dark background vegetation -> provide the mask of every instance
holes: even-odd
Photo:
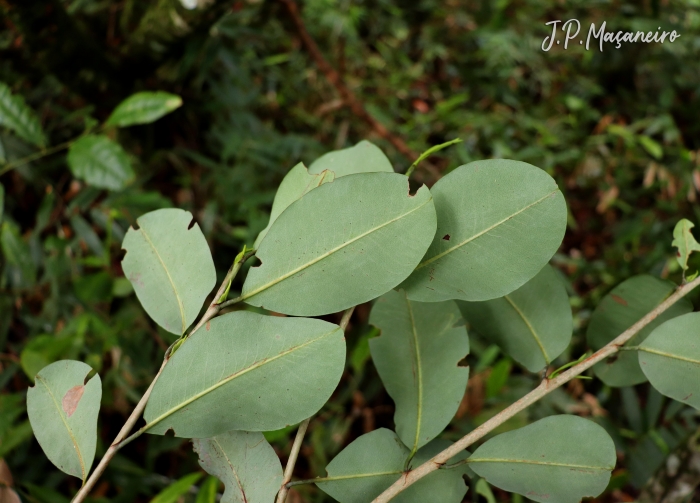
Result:
[[[671,245],[673,225],[683,216],[700,224],[700,3],[696,0],[593,1],[497,0],[306,0],[299,5],[306,28],[338,75],[333,84],[302,40],[285,2],[274,0],[202,0],[195,10],[186,10],[177,0],[0,0],[0,77],[37,112],[53,146],[77,137],[93,119],[104,120],[119,101],[138,90],[165,90],[182,96],[185,106],[155,123],[114,132],[130,154],[138,177],[129,188],[116,194],[88,187],[73,179],[61,152],[3,173],[0,178],[6,194],[3,222],[17,239],[3,239],[0,293],[0,458],[5,457],[24,502],[67,502],[80,483],[51,466],[34,439],[25,414],[25,395],[35,371],[56,358],[83,359],[101,373],[104,386],[98,449],[99,458],[150,381],[173,337],[150,322],[126,284],[120,266],[122,236],[141,213],[173,205],[193,212],[211,246],[220,280],[236,255],[264,227],[277,184],[297,161],[311,162],[322,153],[368,139],[380,145],[400,172],[412,162],[409,154],[457,137],[465,141],[431,158],[416,174],[430,186],[438,174],[477,159],[500,157],[529,161],[556,177],[571,210],[567,237],[553,262],[567,280],[575,317],[574,343],[558,365],[584,354],[586,323],[599,298],[626,277],[645,272],[677,281],[681,278]],[[611,390],[598,381],[574,381],[503,425],[501,432],[552,413],[573,413],[592,418],[607,428],[618,446],[619,461],[609,488],[597,501],[693,501],[693,496],[672,499],[681,481],[697,487],[700,479],[691,466],[699,420],[696,412],[656,393],[647,385]],[[367,324],[369,306],[359,307],[351,323],[347,370],[333,399],[312,421],[297,469],[298,477],[323,476],[325,464],[352,439],[379,426],[392,427],[393,407],[369,359],[367,339],[375,333]],[[181,476],[200,470],[189,441],[146,435],[119,453],[95,490],[93,501],[145,502]],[[445,437],[458,438],[531,389],[540,378],[515,366],[495,348],[472,333],[471,378],[466,398]],[[674,44],[627,44],[620,49],[540,48],[549,20],[579,18],[584,28],[606,20],[609,30],[676,29],[682,35]],[[8,161],[32,153],[34,148],[0,129],[0,141]],[[290,502],[331,501],[313,486],[300,486]],[[284,460],[293,434],[293,429],[267,435]],[[392,143],[358,106],[394,135]],[[524,501],[494,489],[498,501]],[[470,490],[465,501],[486,501]]]

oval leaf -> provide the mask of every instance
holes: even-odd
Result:
[[[199,455],[199,463],[206,472],[217,477],[224,482],[226,488],[220,503],[269,503],[273,501],[282,484],[283,474],[281,463],[274,450],[260,432],[232,431],[212,438],[193,440],[194,451]]]
[[[638,358],[641,368],[652,385],[661,393],[667,396],[700,409],[700,313],[689,313],[668,321],[657,327],[639,347]]]
[[[24,140],[39,147],[44,147],[46,144],[46,138],[38,118],[32,109],[27,106],[23,98],[19,95],[13,95],[9,87],[0,81],[0,126],[4,126],[11,130]]]
[[[499,435],[487,441],[472,454],[468,461],[469,468],[491,484],[504,490],[521,494],[532,500],[540,502],[577,503],[584,497],[597,496],[606,488],[616,461],[615,447],[612,440],[602,427],[591,421],[575,416],[560,415],[547,417],[520,429]]]
[[[124,127],[139,124],[144,124],[153,122],[178,108],[182,105],[182,100],[179,96],[165,92],[160,91],[156,92],[139,92],[132,95],[124,100],[115,108],[105,124],[120,127]]]
[[[466,320],[481,334],[496,343],[510,356],[532,372],[540,371],[564,351],[570,342],[573,330],[573,321],[569,298],[564,285],[552,267],[547,265],[536,276],[514,292],[500,298],[482,302],[473,302],[459,301],[458,305]]]
[[[27,411],[34,434],[49,460],[61,470],[85,481],[94,458],[97,438],[97,420],[102,392],[100,376],[96,375],[85,384],[85,379],[92,369],[89,365],[78,361],[62,360],[45,367],[36,375],[35,386],[28,389],[27,396]]]
[[[308,192],[324,183],[332,182],[335,176],[332,171],[323,171],[318,174],[311,175],[303,163],[299,163],[285,176],[280,185],[275,196],[272,207],[269,222],[267,226],[257,237],[254,244],[254,249],[258,248],[260,243],[274,222],[285,209]]]
[[[640,275],[626,280],[608,293],[598,305],[591,317],[587,333],[588,345],[596,351],[606,345],[665,300],[676,289],[673,283],[648,275]],[[621,351],[610,358],[594,366],[595,375],[609,386],[621,387],[634,385],[647,381],[640,367],[638,357],[635,351]],[[626,343],[625,346],[639,346],[655,328],[668,320],[692,311],[694,306],[686,299],[681,299],[653,321]]]
[[[407,300],[405,292],[390,291],[378,299],[372,309],[369,322],[381,329],[381,336],[369,341],[372,358],[383,383],[396,405],[395,420],[397,433],[406,446],[414,452],[434,438],[447,426],[456,412],[464,396],[470,370],[457,364],[469,353],[469,341],[465,326],[455,327],[461,316],[455,303],[451,301],[440,303],[421,303]]]
[[[120,145],[103,135],[85,135],[72,144],[68,152],[67,161],[72,174],[92,186],[116,191],[125,188],[134,177],[134,173],[127,155]]]
[[[216,284],[216,271],[207,242],[197,223],[187,229],[193,218],[191,213],[180,209],[161,209],[143,215],[137,219],[139,229],[129,228],[122,245],[127,252],[122,262],[122,270],[131,283],[142,305],[151,318],[162,327],[172,333],[183,334],[196,318],[207,296]]]
[[[536,167],[522,162],[506,160],[489,160],[475,162],[459,167],[438,181],[431,189],[435,202],[438,226],[433,242],[415,271],[400,287],[406,289],[409,299],[430,302],[453,299],[482,301],[504,296],[521,286],[537,274],[549,260],[562,242],[566,226],[567,214],[565,201],[555,181],[545,172]]]
[[[408,194],[408,179],[401,174],[378,173],[362,173],[341,178],[317,188],[291,205],[279,216],[260,245],[257,256],[263,264],[251,268],[243,287],[242,299],[250,304],[290,315],[317,316],[337,312],[373,299],[394,287],[409,275],[424,253],[435,232],[435,213],[429,189],[424,186],[413,196]]]
[[[240,310],[214,319],[188,339],[168,362],[155,385],[144,414],[149,433],[164,434],[172,428],[176,437],[208,438],[233,430],[268,431],[281,429],[313,415],[325,404],[339,382],[345,363],[345,343],[342,329],[336,325],[316,319],[271,317]]]
[[[340,177],[352,174],[372,172],[394,172],[393,168],[389,160],[383,152],[375,145],[368,141],[364,140],[351,147],[326,153],[311,164],[309,168],[309,174],[319,174],[326,170],[334,171],[336,177]]]
[[[409,452],[395,433],[387,429],[381,428],[359,437],[339,453],[326,468],[329,478],[337,478],[337,480],[316,483],[318,487],[341,503],[367,503],[374,499],[403,475],[404,466]],[[424,503],[430,501],[445,503],[460,503],[467,491],[462,476],[468,471],[466,466],[447,470],[438,470],[423,478],[391,500],[398,503]],[[437,440],[420,449],[412,461],[411,467],[418,466],[449,446],[450,442],[442,440]],[[451,462],[458,461],[467,457],[466,450],[463,455],[456,456]]]

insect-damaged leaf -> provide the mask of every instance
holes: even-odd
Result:
[[[672,245],[678,249],[678,254],[677,259],[684,273],[688,268],[688,260],[690,255],[696,251],[700,251],[700,243],[697,242],[692,233],[693,223],[686,219],[681,219],[675,227],[673,235],[674,239]]]
[[[610,479],[610,474],[615,465],[616,457],[615,448],[612,440],[602,427],[591,421],[575,416],[561,415],[547,417],[520,429],[499,435],[489,440],[477,449],[468,460],[468,467],[491,484],[504,490],[521,494],[532,500],[540,502],[577,503],[584,497],[597,496],[605,489]]]
[[[64,472],[77,477],[85,481],[94,458],[97,438],[97,420],[102,392],[100,378],[97,374],[84,384],[85,378],[92,369],[85,363],[69,360],[63,360],[51,364],[40,371],[35,377],[35,386],[28,389],[27,396],[27,411],[34,434],[49,460]]]
[[[317,319],[272,317],[244,311],[238,311],[215,318],[189,338],[170,359],[156,383],[145,410],[146,428],[149,433],[164,434],[172,428],[176,437],[209,438],[232,430],[265,431],[277,430],[305,419],[316,413],[327,401],[339,382],[345,363],[345,343],[342,329],[336,325]]]
[[[317,174],[310,174],[303,163],[299,163],[285,176],[280,185],[275,196],[270,215],[270,219],[267,226],[257,237],[253,246],[256,250],[274,222],[287,207],[311,190],[324,183],[332,182],[336,175],[331,171],[323,171]]]
[[[144,124],[153,122],[176,109],[182,105],[182,100],[179,96],[165,92],[159,91],[157,92],[139,92],[132,95],[121,102],[114,110],[107,120],[106,124],[120,127],[124,127],[139,124]]]
[[[552,267],[547,265],[533,278],[520,288],[503,297],[483,302],[458,301],[460,309],[471,326],[484,336],[495,342],[510,356],[533,373],[543,369],[565,350],[571,339],[573,328],[572,314],[568,296],[564,285]]]
[[[142,305],[151,318],[170,333],[182,334],[197,316],[206,297],[216,284],[216,271],[207,242],[197,223],[187,229],[193,218],[191,213],[180,209],[161,209],[143,215],[137,219],[139,229],[129,228],[122,246],[127,252],[122,262],[124,273],[131,283]]]
[[[424,185],[414,196],[409,195],[407,178],[401,174],[381,173],[363,173],[344,177],[316,188],[288,207],[273,224],[256,254],[263,264],[251,268],[243,286],[242,299],[250,304],[290,315],[315,316],[337,312],[373,299],[394,287],[409,275],[423,255],[435,232],[435,213],[430,192]]]
[[[326,153],[311,164],[309,168],[309,174],[319,174],[326,170],[334,171],[336,177],[340,177],[352,174],[374,172],[394,172],[393,168],[389,160],[383,152],[375,145],[368,141],[364,140],[351,147]]]
[[[381,329],[381,336],[369,340],[373,362],[388,392],[396,404],[395,419],[397,434],[413,452],[437,436],[447,426],[459,407],[465,392],[470,369],[457,365],[469,353],[469,341],[465,326],[455,326],[462,319],[455,302],[425,303],[409,301],[403,291],[391,291],[378,299],[372,309],[370,323]]]
[[[587,333],[588,344],[595,351],[606,345],[656,307],[674,291],[675,287],[673,283],[647,275],[640,275],[629,279],[620,284],[604,297],[592,314]],[[629,386],[645,382],[646,378],[640,367],[636,351],[623,350],[593,367],[596,376],[609,386]],[[668,320],[692,311],[692,304],[686,299],[681,299],[658,317],[628,341],[625,346],[637,346],[643,342],[656,327]]]
[[[127,155],[121,146],[106,136],[100,135],[85,135],[72,144],[68,152],[67,161],[70,169],[74,176],[92,186],[116,191],[125,188],[134,177],[134,173]]]
[[[369,503],[403,475],[404,465],[410,453],[395,433],[387,429],[381,428],[358,438],[337,455],[326,468],[329,477],[337,480],[316,483],[318,487],[341,503]],[[460,503],[466,492],[463,476],[468,470],[465,465],[454,469],[436,471],[424,477],[393,498],[391,502],[402,503],[423,503],[427,502]],[[411,463],[411,467],[415,468],[449,446],[451,442],[443,440],[435,440],[418,451]],[[467,451],[449,461],[451,463],[462,460],[468,455]]]
[[[283,473],[281,463],[274,450],[260,432],[233,431],[211,438],[193,440],[194,451],[199,454],[199,463],[207,473],[214,475],[224,482],[226,488],[220,503],[271,503],[282,485]]]
[[[543,170],[522,162],[506,160],[489,160],[475,162],[459,167],[438,181],[431,189],[435,202],[438,225],[434,240],[414,272],[399,287],[406,289],[409,299],[428,302],[454,299],[482,301],[504,296],[521,286],[537,274],[549,260],[562,242],[566,226],[567,214],[564,198],[555,181]]]
[[[667,396],[700,409],[700,313],[689,313],[667,321],[657,327],[639,347],[638,358],[641,368],[652,385],[661,393]]]

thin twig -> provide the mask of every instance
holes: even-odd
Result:
[[[297,483],[290,483],[294,469],[303,441],[306,432],[311,418],[309,418],[301,423],[297,432],[289,457],[285,470],[282,485],[277,497],[276,503],[285,503],[289,488]],[[346,329],[355,308],[354,306],[344,311],[339,325],[343,331]]]
[[[74,139],[34,153],[14,161],[11,161],[3,165],[0,169],[0,176],[11,170],[17,167],[32,161],[52,154],[68,148],[76,139]]]
[[[419,154],[411,149],[402,138],[392,133],[366,110],[362,103],[353,92],[343,81],[340,75],[326,60],[318,46],[307,30],[300,13],[298,6],[294,0],[278,0],[285,5],[302,43],[317,66],[332,86],[338,91],[344,102],[351,110],[357,116],[365,122],[381,137],[388,141],[403,155],[411,161],[418,158]],[[441,175],[435,166],[425,164],[426,168],[433,177],[437,178]]]
[[[521,411],[599,362],[616,353],[628,341],[660,315],[695,288],[700,286],[700,277],[680,287],[662,303],[604,347],[576,365],[552,379],[544,379],[538,387],[468,434],[423,464],[398,479],[395,483],[374,499],[372,503],[387,503],[398,494],[423,477],[442,467],[452,458]]]

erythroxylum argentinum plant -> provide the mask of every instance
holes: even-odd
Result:
[[[423,186],[411,193],[407,176],[394,172],[386,156],[372,143],[362,142],[351,148],[328,153],[307,167],[299,163],[285,177],[276,194],[269,223],[250,249],[242,249],[199,322],[197,316],[216,283],[215,267],[204,237],[190,212],[167,208],[142,215],[124,237],[123,269],[144,309],[160,327],[181,336],[169,349],[155,379],[91,476],[101,391],[99,375],[85,382],[91,367],[76,361],[58,361],[41,370],[28,394],[28,412],[36,437],[52,463],[85,482],[73,502],[82,502],[117,450],[143,433],[191,438],[203,469],[225,483],[222,502],[283,503],[291,486],[311,482],[340,502],[460,503],[466,492],[465,477],[480,477],[497,487],[543,502],[573,503],[606,489],[616,458],[614,443],[602,427],[575,415],[554,415],[514,431],[493,436],[470,453],[466,449],[518,412],[588,369],[610,386],[625,386],[647,380],[665,395],[700,409],[700,315],[684,297],[700,280],[688,276],[681,287],[652,276],[633,277],[610,292],[593,315],[587,337],[595,352],[550,374],[530,393],[455,443],[439,437],[458,409],[467,385],[470,370],[457,364],[470,352],[466,324],[494,342],[528,371],[543,372],[569,346],[573,318],[564,286],[549,261],[562,242],[568,218],[564,196],[551,176],[533,165],[511,160],[483,160],[455,168],[430,188]],[[381,333],[369,342],[372,359],[395,406],[395,431],[379,429],[359,437],[338,454],[316,480],[292,481],[293,469],[310,418],[323,407],[339,383],[346,359],[344,332],[354,306],[376,299],[369,320]],[[285,470],[261,432],[301,423]],[[700,249],[691,232],[691,222],[679,222],[673,240],[685,276],[689,254]],[[255,254],[261,264],[250,268],[239,296],[232,298],[231,283],[244,262]],[[340,325],[313,318],[344,311]],[[141,414],[146,425],[129,435]],[[289,316],[259,315],[261,309]]]

